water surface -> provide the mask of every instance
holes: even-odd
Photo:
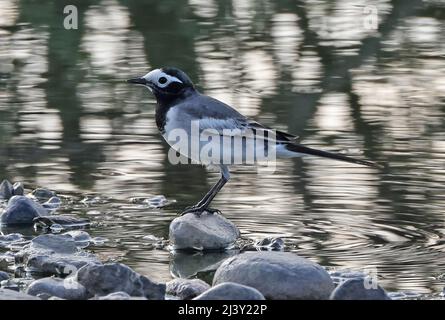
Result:
[[[42,186],[55,190],[66,200],[62,212],[88,217],[95,222],[89,232],[110,241],[90,248],[104,260],[121,261],[158,280],[167,281],[175,275],[192,275],[199,264],[222,256],[173,256],[166,250],[155,249],[150,236],[167,239],[169,223],[183,208],[196,202],[219,177],[199,166],[170,165],[166,155],[168,148],[158,133],[154,121],[154,100],[147,90],[125,84],[125,79],[146,73],[149,69],[167,65],[179,67],[188,73],[200,90],[236,107],[240,112],[265,124],[298,135],[301,143],[372,160],[384,164],[384,169],[375,169],[310,157],[278,162],[275,173],[259,173],[253,168],[243,167],[233,170],[232,179],[212,204],[240,228],[244,238],[251,241],[270,236],[284,238],[287,249],[333,269],[352,269],[377,268],[381,283],[386,289],[430,293],[439,292],[443,289],[445,264],[445,132],[445,5],[439,1],[348,1],[200,1],[123,1],[32,1],[0,0],[0,177],[23,182],[27,188]],[[70,31],[63,28],[63,8],[65,4],[76,4],[79,15],[79,29]],[[150,198],[162,194],[173,203],[161,210],[131,201],[136,197]],[[377,10],[378,30],[368,26],[365,5]]]

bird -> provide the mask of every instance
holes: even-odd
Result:
[[[152,70],[143,76],[129,79],[128,83],[143,86],[149,89],[156,99],[155,119],[158,130],[173,150],[178,152],[187,159],[220,169],[221,177],[211,188],[198,203],[185,209],[180,215],[192,213],[199,216],[204,212],[213,213],[220,213],[219,210],[210,208],[210,204],[218,193],[230,179],[230,167],[237,164],[232,154],[236,152],[234,145],[234,138],[244,137],[240,147],[239,143],[241,163],[247,163],[247,154],[255,153],[249,164],[256,164],[273,153],[276,158],[291,158],[309,155],[343,161],[355,164],[378,168],[378,164],[371,161],[354,158],[340,154],[316,149],[297,143],[298,137],[286,132],[272,129],[244,116],[234,108],[223,102],[199,92],[190,78],[184,71],[174,67],[163,67]],[[204,132],[221,144],[214,151],[216,156],[204,163],[202,155],[207,143],[201,136]],[[179,133],[183,132],[186,137],[182,146],[178,147],[177,140],[170,138],[174,132]],[[224,158],[219,152],[229,154],[230,158]],[[193,149],[192,145],[198,146]],[[257,143],[247,143],[254,141]]]

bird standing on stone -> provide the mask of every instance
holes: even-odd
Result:
[[[186,209],[182,214],[191,213],[199,215],[204,211],[211,212],[219,211],[208,208],[210,203],[230,178],[229,166],[239,164],[254,164],[272,158],[289,158],[310,155],[339,160],[362,165],[377,167],[375,163],[315,149],[301,145],[296,142],[296,136],[269,128],[247,118],[230,106],[216,99],[199,93],[190,79],[184,72],[176,68],[167,67],[153,70],[144,76],[127,80],[127,82],[147,87],[154,95],[157,101],[156,112],[156,123],[159,131],[172,148],[187,158],[196,162],[219,167],[221,174],[221,178],[197,204]],[[203,160],[203,151],[209,151],[209,138],[218,144],[211,145],[217,147],[210,150],[212,155]],[[177,143],[178,137],[187,137],[182,145]],[[241,138],[241,143],[234,142],[237,138]]]

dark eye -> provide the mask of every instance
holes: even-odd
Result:
[[[163,84],[165,84],[167,82],[167,78],[165,77],[161,77],[158,79],[158,83]]]

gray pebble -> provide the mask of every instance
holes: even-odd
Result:
[[[32,195],[41,202],[47,201],[48,200],[52,197],[56,196],[56,193],[47,189],[43,188],[37,188],[31,192]]]
[[[183,300],[188,300],[192,299],[201,294],[207,290],[210,289],[210,285],[203,281],[199,279],[185,279],[177,278],[167,283],[166,293],[177,297]]]
[[[1,215],[0,220],[2,224],[7,225],[32,224],[34,219],[48,214],[47,210],[40,205],[40,204],[25,196],[21,196],[17,195],[10,198],[6,207]]]
[[[8,200],[9,199],[14,195],[13,189],[13,185],[7,180],[5,178],[0,184],[0,199]]]
[[[310,299],[315,300],[328,299],[334,288],[334,283],[325,269],[319,265],[309,260],[289,252],[261,251],[259,252],[247,252],[225,260],[217,270],[214,276],[213,284],[215,285],[226,282],[234,282],[255,288],[261,292],[267,299],[290,300],[303,300]]]
[[[111,263],[107,264],[88,264],[78,270],[75,276],[78,282],[84,286],[91,295],[104,296],[114,292],[122,291],[132,296],[141,296],[150,299],[164,299],[165,293],[165,284],[159,284],[152,281],[146,277],[137,273],[127,266],[119,263]]]
[[[175,249],[180,250],[224,250],[231,246],[240,235],[238,228],[230,221],[221,215],[217,214],[210,214],[205,212],[199,216],[193,214],[189,214],[176,218],[170,223],[169,234],[170,241]]]
[[[13,195],[24,195],[24,191],[25,192],[23,184],[20,182],[16,182],[15,184],[14,182],[13,189]]]
[[[203,293],[193,300],[265,300],[265,297],[257,289],[247,286],[235,283],[225,282],[214,287]]]
[[[64,279],[51,277],[47,277],[36,280],[30,284],[25,293],[35,296],[46,295],[47,299],[52,296],[54,296],[65,299],[70,300],[82,300],[88,298],[86,288],[74,280],[73,276]]]
[[[365,278],[356,278],[350,279],[338,285],[336,289],[332,293],[330,299],[333,300],[390,300],[390,299],[385,290],[378,285],[372,283],[371,279],[369,277]]]

